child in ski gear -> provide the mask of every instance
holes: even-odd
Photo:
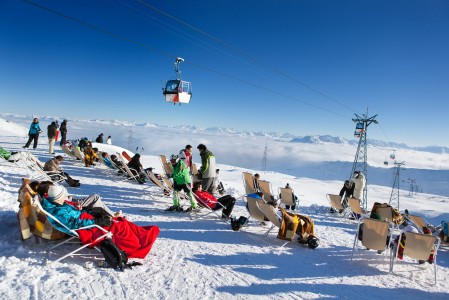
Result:
[[[176,210],[178,211],[182,211],[179,202],[178,192],[182,190],[186,193],[190,201],[191,207],[186,210],[191,211],[197,209],[197,203],[192,193],[191,186],[191,178],[187,167],[183,161],[179,159],[178,155],[172,154],[170,158],[170,161],[173,167],[173,182],[174,180],[173,189],[173,205],[167,209],[170,211]]]
[[[236,200],[235,198],[229,195],[224,196],[217,199],[211,194],[206,191],[203,191],[201,182],[195,182],[193,187],[193,191],[199,200],[199,203],[205,206],[207,206],[213,210],[217,210],[223,207],[222,214],[222,218],[230,218],[233,208],[235,204]]]
[[[207,148],[204,144],[200,144],[196,147],[199,151],[201,158],[202,165],[198,172],[198,176],[202,183],[203,190],[204,190],[214,195],[214,183],[216,175],[216,160],[214,154],[210,151]]]
[[[23,148],[28,148],[33,140],[34,140],[33,147],[34,151],[37,147],[39,135],[42,132],[38,118],[34,118],[33,121],[30,126],[29,132],[28,134],[29,138],[27,142]]]
[[[57,174],[64,177],[66,182],[71,186],[74,187],[79,187],[80,185],[79,180],[76,180],[70,177],[68,173],[64,172],[60,166],[63,160],[63,158],[60,154],[52,159],[46,162],[44,166],[44,171],[50,172],[49,174],[51,178],[52,176],[52,172],[55,176]]]
[[[54,146],[57,130],[56,122],[52,122],[47,128],[47,134],[49,142],[49,153],[51,154],[55,154],[54,151]]]

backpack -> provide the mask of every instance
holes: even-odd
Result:
[[[132,266],[141,265],[143,264],[136,262],[128,263],[128,258],[126,253],[122,250],[110,239],[106,239],[102,242],[100,250],[103,254],[106,263],[105,267],[110,267],[114,269],[120,269],[122,272],[126,268],[132,269]]]
[[[234,216],[231,220],[231,227],[233,231],[238,231],[242,228],[241,227],[247,224],[248,218],[244,217],[245,216],[240,216],[238,219],[235,217]]]

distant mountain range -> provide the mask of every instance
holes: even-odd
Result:
[[[167,128],[182,129],[190,131],[197,131],[216,132],[221,134],[225,134],[243,136],[258,136],[286,142],[312,144],[330,143],[337,144],[357,145],[359,140],[349,140],[345,138],[331,136],[329,135],[309,135],[301,137],[287,133],[265,132],[260,131],[256,132],[229,128],[215,127],[201,127],[193,125],[181,125],[171,126],[161,125],[154,123],[139,123],[127,121],[115,120],[101,120],[95,119],[91,120],[79,119],[72,119],[66,118],[70,121],[83,122],[90,122],[99,124],[110,125],[130,126],[152,128]],[[389,142],[372,139],[368,139],[366,143],[370,146],[397,149],[406,149],[440,154],[449,153],[449,148],[435,145],[422,147],[410,147],[403,143]],[[29,120],[33,118],[33,115],[21,115],[6,113],[0,113],[0,116],[6,119],[22,119]],[[41,121],[50,122],[56,120],[61,120],[64,118],[53,116],[45,116],[40,118]]]

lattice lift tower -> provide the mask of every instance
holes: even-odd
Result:
[[[399,211],[400,201],[399,202],[400,177],[400,171],[402,166],[405,165],[405,162],[399,162],[395,161],[394,164],[396,169],[395,174],[392,190],[390,197],[389,204],[391,206]]]
[[[354,115],[357,116],[351,120],[356,123],[356,127],[354,135],[355,138],[359,138],[359,141],[357,150],[352,168],[351,173],[349,178],[351,179],[355,171],[358,170],[362,171],[365,177],[366,182],[368,178],[367,173],[367,151],[366,136],[367,130],[369,125],[373,123],[378,124],[377,120],[375,120],[377,114],[373,116],[368,118],[368,110],[362,117],[356,114]],[[360,199],[362,208],[367,209],[367,185],[366,183],[363,192],[363,199]]]

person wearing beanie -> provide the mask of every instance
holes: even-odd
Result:
[[[199,151],[201,158],[202,165],[198,171],[198,176],[202,183],[202,189],[212,194],[216,193],[215,192],[214,187],[215,177],[217,176],[216,171],[216,160],[214,154],[209,150],[207,148],[204,144],[200,144],[196,147]]]

